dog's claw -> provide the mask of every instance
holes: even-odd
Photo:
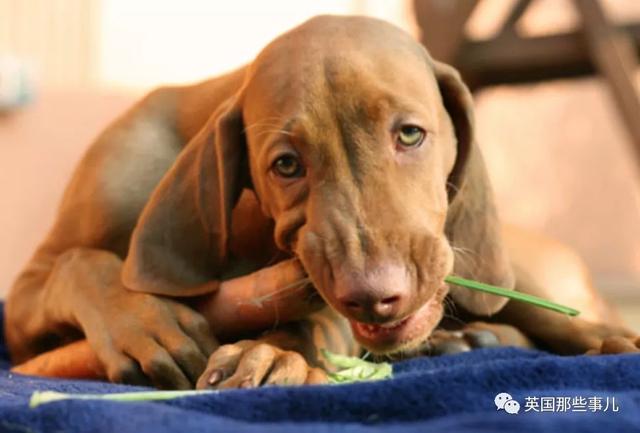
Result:
[[[212,386],[215,385],[223,379],[223,375],[222,371],[218,369],[219,370],[214,370],[209,377],[207,381],[208,384]]]
[[[486,330],[470,330],[464,332],[464,337],[469,343],[471,347],[476,348],[495,347],[501,345],[497,337],[493,332]]]
[[[453,340],[447,340],[433,346],[432,354],[437,355],[442,355],[455,354],[470,351],[472,347],[462,339],[457,339]]]

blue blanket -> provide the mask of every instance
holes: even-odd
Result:
[[[144,403],[125,403],[90,401],[62,401],[30,409],[27,402],[34,390],[52,390],[77,393],[105,393],[131,391],[138,388],[94,382],[37,379],[9,373],[5,345],[0,341],[0,432],[155,432],[337,432],[492,432],[497,431],[540,432],[623,432],[640,431],[640,356],[627,355],[598,357],[561,357],[541,352],[508,348],[480,350],[459,355],[417,359],[396,363],[392,380],[358,384],[248,390],[234,390],[164,402]]]

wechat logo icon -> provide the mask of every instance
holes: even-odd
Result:
[[[511,395],[505,392],[503,392],[496,395],[494,401],[498,411],[503,410],[507,413],[513,415],[518,414],[520,409],[520,405],[517,401],[513,399]]]

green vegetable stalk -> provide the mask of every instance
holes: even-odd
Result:
[[[67,400],[98,400],[124,402],[135,402],[152,401],[167,400],[198,395],[203,395],[218,392],[213,390],[187,390],[185,391],[149,391],[121,393],[103,394],[70,394],[53,391],[35,391],[32,395],[29,404],[29,408],[35,408],[41,405],[58,401]]]
[[[457,276],[448,276],[444,278],[446,282],[478,291],[489,293],[495,295],[509,298],[514,300],[531,304],[543,308],[562,313],[571,316],[576,316],[580,314],[578,310],[549,301],[541,298],[515,291],[502,288],[479,282],[462,278]]]
[[[150,391],[104,394],[70,394],[53,391],[37,391],[32,394],[29,405],[31,409],[44,404],[65,400],[97,400],[123,402],[137,402],[171,400],[179,398],[217,393],[217,390],[188,390],[186,391]],[[392,366],[387,363],[376,363],[368,362],[358,358],[339,355],[323,350],[322,352],[329,362],[339,368],[337,372],[329,373],[329,383],[340,384],[383,379],[392,377]]]

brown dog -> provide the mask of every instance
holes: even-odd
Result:
[[[360,17],[317,17],[273,41],[250,66],[194,86],[163,88],[152,92],[101,135],[82,160],[65,194],[55,226],[15,284],[7,302],[7,338],[16,362],[85,334],[113,380],[184,389],[193,385],[223,387],[322,382],[323,375],[309,367],[320,363],[316,350],[320,345],[344,353],[356,353],[358,343],[371,352],[393,356],[461,350],[498,343],[530,346],[531,341],[562,353],[637,351],[632,334],[621,327],[591,287],[580,261],[562,246],[521,232],[500,229],[483,160],[474,139],[471,96],[453,68],[434,61],[410,36],[382,21]],[[216,344],[203,318],[185,304],[215,290],[221,280],[296,255],[330,308],[252,340],[222,346],[206,361]],[[585,319],[570,319],[559,314],[450,286],[442,280],[451,273],[565,302],[582,309]],[[456,332],[433,331],[444,315],[445,299],[451,299],[457,319],[469,322],[480,316],[509,325],[473,323]],[[329,323],[337,324],[341,333],[325,333]]]

